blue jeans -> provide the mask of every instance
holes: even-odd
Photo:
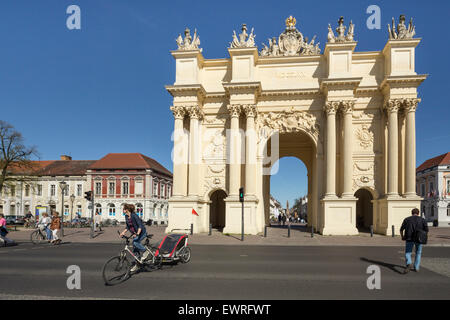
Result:
[[[406,261],[406,265],[410,265],[412,262],[411,257],[414,245],[416,248],[416,253],[414,266],[417,271],[419,270],[420,266],[421,257],[422,249],[422,244],[413,242],[411,241],[406,241],[405,255]]]
[[[145,229],[143,229],[138,237],[134,238],[133,241],[134,252],[142,252],[146,251],[145,247],[141,244],[141,241],[145,238],[147,234]]]
[[[51,232],[50,228],[47,227],[44,229],[47,235],[47,239],[50,240],[52,240],[52,230]]]

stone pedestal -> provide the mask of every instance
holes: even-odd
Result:
[[[412,209],[416,208],[420,208],[420,202],[421,198],[418,197],[417,200],[412,200],[408,199],[391,197],[391,198],[388,197],[383,199],[378,200],[377,210],[375,219],[374,231],[379,234],[388,235],[392,235],[392,225],[394,225],[395,234],[398,235],[400,234],[400,228],[404,219],[410,216]],[[374,215],[375,213],[375,205],[374,207]]]
[[[223,233],[236,234],[241,234],[242,230],[242,203],[240,202],[238,197],[229,197],[225,199],[226,209],[226,215],[225,228],[223,229]],[[252,199],[247,199],[247,196],[244,203],[244,234],[248,234],[255,235],[263,231],[261,230],[257,230],[256,224],[257,214],[258,201],[256,198]]]
[[[352,199],[336,199],[332,200],[324,199],[321,201],[323,216],[323,220],[322,228],[319,232],[323,235],[357,235],[358,231],[356,227],[356,198]]]

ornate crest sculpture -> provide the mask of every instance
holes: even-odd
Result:
[[[415,27],[412,22],[412,17],[410,20],[408,27],[406,27],[405,22],[405,16],[400,14],[399,23],[396,30],[395,25],[395,20],[396,19],[392,18],[392,30],[390,25],[388,24],[389,39],[411,39],[414,37],[415,33]]]
[[[230,47],[233,48],[242,48],[255,47],[255,40],[254,40],[256,35],[253,34],[254,29],[252,28],[250,35],[247,34],[247,28],[246,24],[242,24],[242,31],[239,35],[239,40],[238,38],[235,31],[233,31],[233,40],[234,41],[230,42]]]
[[[278,44],[276,37],[269,39],[269,46],[263,44],[263,48],[260,53],[261,56],[287,56],[310,55],[320,54],[319,43],[315,44],[315,35],[309,44],[308,42],[308,38],[304,38],[302,33],[295,27],[296,23],[296,19],[291,16],[286,19],[286,28],[284,32],[280,35],[278,39]]]
[[[180,33],[178,37],[176,40],[177,46],[178,44],[178,49],[176,50],[196,50],[200,49],[201,52],[202,50],[203,49],[199,48],[200,42],[199,36],[197,35],[197,31],[195,30],[193,38],[192,35],[191,37],[190,30],[186,27],[184,34],[185,34],[185,38],[183,39]]]
[[[338,27],[336,28],[337,36],[335,36],[335,35],[330,24],[328,26],[328,34],[327,39],[329,43],[342,42],[353,42],[354,40],[354,25],[351,20],[349,25],[347,35],[345,35],[345,32],[347,28],[344,26],[344,17],[343,19],[342,15],[338,21]]]

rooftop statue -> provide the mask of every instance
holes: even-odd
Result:
[[[321,54],[320,53],[319,43],[315,44],[315,36],[309,44],[307,38],[304,39],[303,34],[295,28],[296,23],[296,19],[291,16],[286,19],[286,28],[284,32],[280,35],[278,39],[278,44],[276,37],[269,39],[269,46],[263,44],[263,48],[260,53],[261,56],[269,56],[273,57],[278,56],[288,56],[311,55]]]
[[[242,24],[242,31],[239,36],[239,40],[238,38],[235,31],[233,31],[233,40],[230,44],[230,48],[240,48],[255,47],[255,36],[253,33],[254,29],[252,28],[250,35],[247,34],[247,28],[246,24]]]
[[[337,36],[335,36],[335,35],[330,24],[328,26],[328,32],[327,39],[329,43],[341,42],[353,42],[354,40],[354,25],[351,20],[348,29],[347,34],[346,36],[345,32],[347,29],[344,25],[344,17],[343,19],[342,15],[338,21],[338,27],[336,28]]]
[[[177,46],[178,44],[178,49],[176,50],[198,50],[202,51],[201,47],[199,49],[200,41],[198,34],[197,36],[197,31],[195,30],[193,38],[192,35],[191,37],[190,31],[187,27],[184,32],[185,36],[184,41],[180,33],[176,40]]]
[[[389,39],[411,39],[414,37],[415,33],[415,27],[412,22],[412,18],[411,18],[408,26],[407,28],[405,24],[405,20],[406,20],[404,15],[400,15],[399,22],[398,26],[397,24],[397,30],[395,27],[395,20],[396,19],[392,18],[392,30],[390,25],[388,24]]]

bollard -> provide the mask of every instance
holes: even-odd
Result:
[[[392,237],[395,237],[395,232],[394,225],[392,225]]]
[[[289,223],[288,226],[288,238],[290,238],[291,225]]]
[[[212,234],[212,224],[210,224],[209,227],[209,236],[213,235]]]
[[[311,238],[315,237],[314,236],[314,228],[312,225],[311,230]]]
[[[267,226],[265,226],[264,231],[264,236],[266,239],[267,235]]]
[[[193,235],[193,224],[191,224],[191,229],[190,234]]]
[[[372,238],[373,236],[373,225],[370,226],[370,232]]]

